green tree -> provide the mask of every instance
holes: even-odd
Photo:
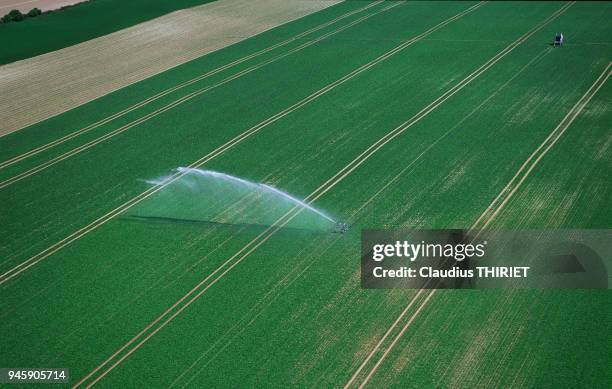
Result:
[[[28,17],[34,17],[38,16],[42,14],[42,11],[38,8],[32,8],[27,14]]]
[[[14,21],[18,22],[23,20],[24,19],[24,15],[18,10],[11,10],[8,15],[9,17],[10,15],[11,20]]]

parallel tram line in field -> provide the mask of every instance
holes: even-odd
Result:
[[[534,57],[505,82],[501,85],[490,95],[473,109],[463,118],[455,124],[447,131],[430,144],[415,158],[407,165],[403,168],[385,184],[371,196],[357,209],[353,212],[349,218],[349,220],[354,218],[366,207],[371,203],[382,193],[389,187],[393,185],[397,180],[416,164],[425,155],[439,143],[453,132],[468,119],[477,112],[488,102],[497,95],[508,85],[519,76],[528,68],[533,64],[539,61],[554,49],[550,48],[546,48]]]
[[[481,7],[485,2],[480,2],[441,22],[422,33],[406,41],[373,60],[365,64],[300,101],[243,132],[191,164],[186,168],[198,168],[269,125],[277,121],[348,81],[379,63],[387,59],[420,40],[450,23]],[[68,245],[101,226],[113,218],[171,184],[187,174],[189,170],[185,169],[168,177],[166,181],[141,193],[114,209],[25,261],[15,266],[0,276],[0,286]]]
[[[67,135],[4,161],[0,163],[0,170],[49,149],[59,145],[70,140],[126,115],[131,112],[143,107],[167,95],[200,81],[213,76],[218,73],[236,66],[242,63],[257,57],[309,35],[353,15],[364,11],[378,4],[378,2],[373,2],[366,6],[346,13],[283,41],[238,59],[174,86],[166,89],[135,104]]]
[[[597,92],[606,82],[612,73],[610,69],[612,63],[609,63],[604,70],[585,93],[569,111],[557,126],[520,167],[508,183],[500,192],[487,208],[472,225],[469,230],[482,230],[488,227],[493,220],[503,209],[508,202],[525,181],[536,166],[561,137]],[[365,387],[384,360],[430,300],[437,291],[434,287],[428,294],[424,301],[418,307],[392,341],[361,383],[358,388]],[[382,344],[390,334],[404,318],[413,305],[412,300],[387,331],[376,346],[361,365],[344,388],[350,387],[356,379],[358,375],[374,354],[379,351]],[[424,289],[420,289],[418,294],[422,293]]]
[[[368,375],[365,382],[359,387],[362,388],[372,376],[384,358],[406,330],[409,325],[414,321],[416,317],[432,297],[432,296],[435,289],[426,296],[421,304],[416,310],[415,314],[411,316],[408,322],[400,332],[400,333],[394,340],[391,347],[385,353],[381,359],[377,363],[373,369]],[[421,289],[417,293],[410,301],[407,306],[389,329],[375,347],[374,351],[380,348],[385,339],[391,334],[394,329],[401,321],[403,317],[407,314],[417,301],[423,292],[425,290]],[[566,10],[571,4],[564,8],[563,8],[540,25],[525,37],[525,39],[532,35],[536,31],[543,27],[543,26]],[[368,360],[367,358],[362,364],[355,375],[350,380],[345,387],[349,387],[357,376],[360,371],[367,364]],[[545,51],[537,55],[530,63],[539,59],[549,51],[545,49]],[[265,239],[243,256],[239,261],[241,260],[265,241]],[[288,223],[292,218],[282,223],[280,227],[277,230]],[[237,264],[236,262],[220,276],[224,274]],[[317,197],[307,203],[310,205]],[[519,38],[518,42],[525,41]],[[206,289],[212,285],[211,283]],[[270,235],[274,233],[273,231]]]
[[[514,194],[524,182],[531,172],[539,162],[555,144],[592,98],[605,83],[610,76],[610,68],[612,63],[609,63],[605,69],[572,109],[567,114],[558,125],[521,166],[517,172],[484,212],[475,223],[481,229],[486,229],[494,218],[499,214]]]
[[[74,386],[92,386],[114,369],[175,318],[236,266],[304,210],[304,206],[296,206],[280,218],[217,268],[163,313],[87,375]],[[381,138],[331,178],[313,192],[304,200],[305,204],[310,205],[328,191],[336,185],[387,143],[424,117],[452,96],[462,89],[538,31],[568,9],[574,3],[567,3],[544,20],[536,25],[473,72],[423,109],[410,119]],[[417,309],[418,313],[433,294],[429,294]],[[422,292],[417,294],[409,306],[414,304]],[[401,320],[401,316],[394,324],[398,324]],[[404,315],[408,312],[409,308],[404,310]]]
[[[366,64],[344,77],[331,84],[328,89],[321,90],[303,101],[290,108],[296,109],[335,87],[345,82],[378,63],[386,59],[419,40],[463,16],[474,11],[482,6],[485,2],[480,2],[438,24],[424,32],[398,46],[389,52]],[[166,321],[160,327],[152,328],[167,316],[180,304],[190,297],[202,284],[199,285],[182,298],[176,303],[125,345],[112,355],[101,365],[96,368],[74,386],[81,386],[96,373],[144,335],[148,333],[147,337],[135,346],[139,347],[189,305],[194,301],[193,299],[186,304],[177,311]],[[276,224],[268,228],[263,234],[267,234],[270,230],[276,229],[276,231],[298,214],[289,212],[280,219],[285,219],[290,216],[282,225]],[[203,282],[210,280],[217,273],[232,259],[249,249],[249,244],[207,277]],[[183,174],[176,174],[158,187],[152,190],[158,190],[172,182],[180,178]],[[207,289],[239,262],[237,262],[224,272],[205,289]],[[190,167],[197,167],[204,163],[212,156],[206,157]],[[136,349],[132,349],[117,362],[113,367],[132,353]],[[98,381],[106,372],[97,377],[90,385]],[[258,247],[264,240],[245,254],[245,256]],[[283,112],[279,113],[280,118],[281,117],[292,111]],[[199,293],[195,298],[199,297],[205,290]],[[276,118],[270,118],[276,120]]]
[[[188,94],[162,107],[131,122],[97,138],[25,171],[5,180],[0,182],[0,189],[10,186],[14,183],[38,173],[60,162],[80,153],[130,129],[141,124],[166,112],[211,90],[215,89],[236,79],[302,50],[364,21],[374,16],[403,4],[404,3],[396,2],[379,10],[361,17],[358,19],[323,35],[302,44],[293,49],[247,68],[207,87],[202,88]]]
[[[168,387],[169,389],[178,386],[180,381],[185,380],[181,387],[187,387],[193,380],[196,376],[204,370],[208,362],[215,358],[218,355],[235,339],[240,332],[244,331],[243,327],[238,334],[231,335],[230,339],[223,342],[223,337],[218,339],[190,365],[179,375],[175,379]],[[313,261],[305,266],[293,269],[290,274],[290,280],[283,282],[283,290],[288,288],[308,271],[313,265]],[[329,243],[318,247],[317,250],[308,252],[305,256],[313,258],[319,258],[327,252],[335,242],[342,238],[338,236]],[[244,321],[250,323],[254,322],[263,312],[261,308],[257,314],[250,316],[257,308],[261,303],[257,303],[245,317]],[[207,359],[203,366],[197,366],[207,357],[209,353],[212,353],[211,357]],[[275,288],[274,287],[266,292],[264,299],[269,295],[273,293]],[[240,324],[235,324],[226,334],[231,333],[231,330],[238,328]],[[193,374],[189,374],[195,367],[199,367]],[[270,306],[270,302],[265,305]]]
[[[288,44],[318,31],[353,15],[364,11],[380,3],[376,1],[366,6],[346,13],[283,41],[238,59],[174,86],[166,89],[135,104],[87,126],[69,134],[4,161],[0,163],[0,169],[7,167],[56,146],[90,131],[121,117],[131,112],[149,104],[167,95],[226,70]]]

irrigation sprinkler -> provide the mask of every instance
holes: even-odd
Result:
[[[332,232],[336,233],[343,234],[348,231],[349,227],[349,226],[347,223],[337,222],[334,227],[334,231]]]

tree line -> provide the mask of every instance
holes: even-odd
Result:
[[[18,10],[12,10],[1,18],[0,17],[0,22],[2,23],[19,22],[24,20],[28,18],[36,17],[42,14],[42,11],[38,8],[34,8],[25,14]]]

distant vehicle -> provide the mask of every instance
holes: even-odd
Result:
[[[563,33],[556,33],[553,44],[553,46],[557,46],[557,45],[561,47],[562,46],[564,41],[564,37]]]

